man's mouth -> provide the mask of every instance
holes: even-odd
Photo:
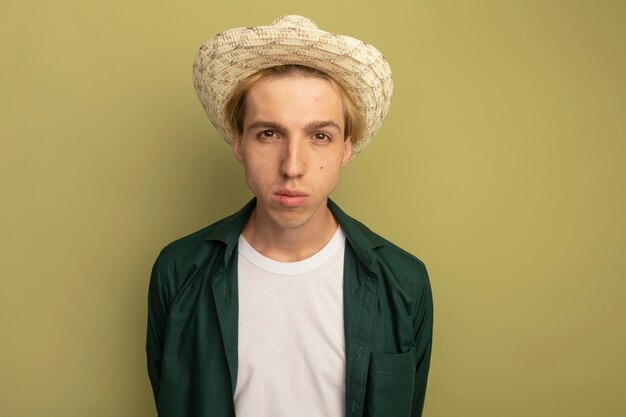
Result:
[[[277,191],[273,195],[275,200],[282,205],[286,207],[297,207],[303,205],[309,197],[306,193],[298,190],[289,190],[285,189]]]

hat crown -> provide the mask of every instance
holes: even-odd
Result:
[[[319,29],[317,25],[311,20],[305,17],[297,15],[285,15],[287,16],[282,16],[273,21],[271,25],[281,27],[303,28],[310,29]]]

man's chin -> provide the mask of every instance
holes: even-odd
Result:
[[[310,216],[307,216],[299,210],[293,208],[289,209],[284,209],[277,213],[273,213],[272,218],[277,226],[285,230],[290,229],[297,229],[307,224],[310,219]]]

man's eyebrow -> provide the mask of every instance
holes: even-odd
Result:
[[[285,130],[284,126],[274,121],[259,120],[252,122],[252,123],[245,128],[250,129],[266,129]],[[306,130],[314,130],[326,128],[334,128],[341,133],[342,130],[338,124],[331,120],[323,120],[321,121],[312,121],[306,125]]]
[[[335,128],[337,131],[341,132],[342,130],[338,124],[331,120],[327,120],[323,121],[314,121],[308,124],[307,126],[307,130],[313,130],[326,128],[331,127]]]
[[[279,130],[281,130],[284,128],[279,123],[271,121],[258,120],[253,122],[249,125],[247,127],[248,129],[263,128],[267,128]]]

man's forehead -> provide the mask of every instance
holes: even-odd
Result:
[[[297,124],[302,127],[319,127],[323,126],[332,127],[337,126],[342,131],[344,123],[343,99],[339,91],[326,80],[317,78],[301,77],[290,77],[288,78],[276,78],[260,80],[252,85],[246,94],[245,103],[245,118],[244,123],[247,127],[276,125]]]
[[[265,75],[254,81],[248,88],[248,93],[254,89],[259,89],[269,84],[276,88],[277,85],[284,85],[288,84],[292,88],[305,85],[311,87],[315,86],[317,90],[328,90],[329,86],[337,95],[341,96],[341,90],[335,81],[328,77],[312,75],[306,75],[294,73],[289,73],[287,74],[273,74]]]

